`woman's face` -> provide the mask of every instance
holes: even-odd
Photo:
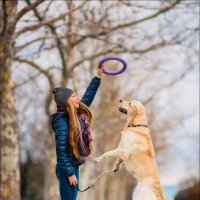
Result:
[[[72,104],[75,108],[79,108],[79,105],[80,101],[76,94],[77,93],[73,93],[70,97],[69,100],[70,104],[71,102]]]

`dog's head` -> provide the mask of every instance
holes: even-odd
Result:
[[[128,121],[130,122],[134,120],[134,118],[135,118],[140,115],[141,116],[146,116],[145,111],[145,109],[142,103],[138,101],[134,100],[130,101],[120,100],[120,103],[118,109],[119,107],[119,111],[125,114],[127,114]]]
[[[129,101],[130,102],[124,100],[120,100],[119,111],[125,114],[129,114],[136,115],[140,113],[144,113],[145,111],[145,109],[141,102],[135,100]]]

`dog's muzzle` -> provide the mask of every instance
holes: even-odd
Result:
[[[127,110],[123,108],[121,108],[120,106],[119,111],[125,114],[127,114]]]

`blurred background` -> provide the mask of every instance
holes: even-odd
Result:
[[[81,98],[90,81],[96,74],[96,67],[101,59],[107,56],[119,56],[127,61],[128,67],[124,73],[116,76],[103,75],[101,84],[91,108],[94,118],[92,131],[93,137],[94,152],[81,167],[80,189],[84,189],[94,181],[102,171],[111,170],[116,160],[111,158],[100,164],[95,164],[93,158],[116,147],[120,139],[120,133],[125,122],[125,116],[117,111],[117,106],[120,99],[130,100],[135,99],[140,101],[145,105],[149,121],[150,131],[154,146],[162,184],[164,188],[166,200],[194,200],[199,199],[199,0],[177,0],[171,1],[163,0],[145,1],[141,0],[119,1],[85,1],[59,0],[55,1],[45,0],[22,0],[18,1],[1,1],[1,16],[2,26],[1,31],[3,46],[1,56],[3,63],[1,85],[3,93],[1,115],[2,124],[1,129],[1,159],[1,182],[3,186],[1,190],[2,199],[43,200],[59,200],[59,193],[58,184],[55,174],[56,155],[54,134],[51,129],[49,116],[56,111],[56,107],[51,90],[57,86],[69,87],[75,90]],[[100,179],[95,187],[84,193],[79,193],[78,200],[130,200],[136,181],[123,167],[119,172],[107,174]],[[122,65],[115,61],[109,61],[106,65],[111,70],[119,69]],[[11,183],[13,176],[18,177]],[[12,123],[8,120],[12,118]]]

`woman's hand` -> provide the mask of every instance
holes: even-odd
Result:
[[[103,74],[103,69],[104,71],[105,67],[103,64],[101,68],[98,68],[97,66],[97,77],[100,78],[101,78]]]
[[[71,175],[73,176],[69,176],[68,179],[70,183],[70,185],[74,185],[78,184],[78,183],[77,179],[75,175]]]

